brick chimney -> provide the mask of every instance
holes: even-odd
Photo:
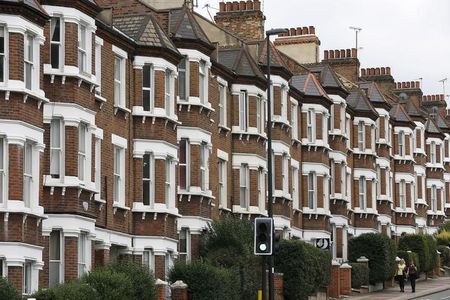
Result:
[[[396,88],[395,83],[393,76],[391,74],[391,68],[389,67],[378,67],[376,68],[362,68],[361,71],[360,78],[363,80],[372,81],[377,82],[378,86],[381,90],[384,93],[388,91],[391,91]]]
[[[447,114],[447,105],[444,94],[438,94],[436,95],[424,95],[423,94],[421,103],[423,108],[425,108],[430,114],[433,110],[433,108],[437,108],[438,111],[441,116],[446,116]]]
[[[421,89],[421,85],[420,81],[408,81],[406,82],[395,82],[395,86],[393,90],[392,90],[394,94],[398,96],[399,96],[402,100],[404,96],[406,101],[413,101],[414,103],[417,107],[421,107],[421,105],[422,97],[423,93]]]
[[[319,63],[319,50],[320,42],[319,38],[315,34],[315,26],[310,26],[308,27],[302,27],[292,28],[286,33],[279,36],[274,42],[275,47],[280,51],[292,58],[299,64],[304,64]]]
[[[249,1],[219,2],[220,7],[219,11],[214,18],[217,25],[222,28],[236,35],[240,38],[246,41],[259,41],[265,39],[265,32],[264,27],[265,17],[261,10],[261,2],[258,0],[247,0]]]
[[[357,50],[354,48],[350,49],[324,50],[324,57],[323,62],[329,64],[334,70],[336,72],[353,82],[359,81],[357,74],[359,71],[360,63],[357,57]]]

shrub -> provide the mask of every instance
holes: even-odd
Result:
[[[427,272],[432,270],[434,266],[434,258],[436,251],[432,254],[430,251],[430,244],[428,238],[426,238],[426,235],[420,234],[406,234],[401,237],[399,241],[399,249],[405,251],[409,250],[414,252],[418,254],[419,258],[419,269],[424,272]]]
[[[450,248],[449,246],[439,245],[437,248],[437,249],[441,254],[440,253],[441,261],[441,265],[444,266],[450,267]]]
[[[152,300],[156,298],[156,293],[155,280],[153,276],[148,269],[139,264],[134,263],[130,262],[124,262],[116,264],[110,265],[111,270],[118,273],[123,274],[130,279],[133,286],[132,290],[130,292],[131,296],[133,296],[133,299],[140,300]]]
[[[420,271],[420,261],[419,256],[417,253],[410,251],[398,250],[397,252],[397,256],[400,258],[404,259],[407,266],[409,266],[413,261],[416,266],[419,273]]]
[[[426,234],[424,235],[430,254],[430,269],[426,271],[430,271],[433,270],[436,264],[437,252],[437,244],[435,239],[432,235]]]
[[[309,244],[298,240],[282,240],[279,245],[279,248],[275,255],[275,265],[276,271],[284,274],[283,278],[284,282],[284,296],[286,300],[295,299],[303,300],[316,293],[320,287],[327,286],[330,280],[331,260],[329,252],[320,250]]]
[[[102,300],[117,300],[134,299],[130,292],[133,288],[133,284],[129,278],[125,274],[121,273],[114,272],[108,267],[99,268],[84,276],[81,280],[89,285],[97,291],[99,296],[97,299]]]
[[[192,300],[220,300],[224,299],[231,300],[235,300],[240,299],[239,294],[239,284],[237,274],[228,269],[215,267],[206,262],[198,261],[187,264],[181,262],[176,262],[170,273],[169,279],[172,283],[180,279],[188,285],[189,299]]]
[[[348,245],[349,255],[349,261],[355,262],[359,257],[364,256],[369,259],[369,282],[373,284],[391,279],[394,274],[395,268],[395,256],[396,252],[394,243],[386,235],[371,233],[366,233],[350,240]]]
[[[99,295],[97,294],[96,290],[89,285],[80,281],[73,281],[66,284],[58,285],[49,289],[38,290],[32,297],[38,300],[62,300],[60,299],[69,300],[94,300],[99,299]]]
[[[442,232],[442,231],[446,231],[450,232],[450,221],[446,221],[448,222],[445,222],[440,225],[439,226],[437,234],[438,232],[438,234]]]
[[[352,267],[351,276],[352,288],[358,289],[363,285],[368,285],[369,283],[369,268],[366,263],[350,263],[351,267]]]
[[[21,299],[19,296],[18,292],[13,284],[9,282],[6,278],[0,277],[0,299],[17,300]]]
[[[439,245],[450,246],[450,231],[442,231],[436,235],[437,244]]]

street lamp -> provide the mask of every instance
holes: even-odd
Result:
[[[277,35],[288,32],[288,29],[271,29],[266,31],[267,59],[267,116],[267,136],[268,140],[267,147],[267,155],[268,183],[268,214],[269,218],[272,218],[272,225],[273,223],[273,193],[272,178],[273,174],[272,165],[272,130],[271,91],[271,83],[270,74],[271,70],[270,65],[270,36]],[[269,300],[274,300],[274,248],[272,244],[273,251],[271,256],[269,256]],[[263,294],[263,300],[265,300],[265,258],[263,255],[263,272],[262,276],[263,280],[262,290]],[[272,236],[274,236],[274,226],[272,226]]]

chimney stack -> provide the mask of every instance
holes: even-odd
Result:
[[[391,67],[377,67],[375,68],[361,68],[360,75],[361,79],[367,81],[375,81],[382,92],[386,92],[395,89],[397,86],[391,73]]]
[[[279,35],[274,42],[275,47],[281,52],[285,54],[294,59],[297,63],[304,64],[319,63],[319,51],[320,41],[315,34],[315,27],[313,26],[304,27],[290,28],[286,33]]]
[[[324,50],[324,57],[323,62],[329,64],[335,71],[349,80],[353,82],[359,81],[359,78],[357,78],[357,69],[359,71],[360,63],[357,57],[357,48],[352,48],[350,49],[344,49]]]

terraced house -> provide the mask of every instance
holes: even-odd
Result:
[[[197,257],[202,234],[210,221],[231,214],[247,219],[267,215],[267,155],[273,158],[274,215],[276,231],[284,238],[298,238],[313,243],[319,238],[329,238],[334,260],[347,261],[347,240],[364,232],[383,232],[394,239],[405,232],[432,232],[450,215],[450,125],[447,120],[447,107],[443,95],[423,96],[419,82],[395,82],[389,67],[360,69],[356,49],[326,50],[320,60],[320,41],[313,26],[293,28],[270,44],[273,153],[267,153],[267,76],[264,18],[259,0],[221,3],[214,22],[199,16],[185,0],[162,1],[150,0],[8,0],[0,1],[0,276],[6,276],[25,294],[79,277],[96,266],[125,257],[143,263],[161,279],[165,279],[175,259],[189,261]]]

